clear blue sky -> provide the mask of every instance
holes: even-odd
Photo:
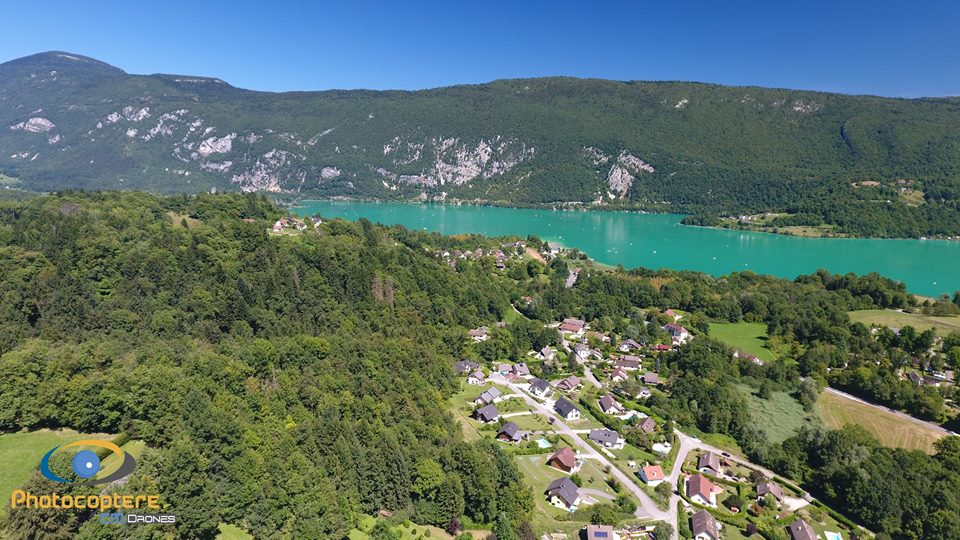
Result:
[[[847,0],[788,2],[687,1],[574,2],[513,0],[508,2],[424,1],[368,2],[207,1],[117,2],[10,0],[0,3],[0,62],[47,50],[63,50],[95,57],[134,73],[176,73],[219,77],[239,87],[272,91],[341,88],[414,89],[506,78],[561,75],[629,80],[687,80],[912,97],[960,94],[960,2],[953,0],[896,2]]]

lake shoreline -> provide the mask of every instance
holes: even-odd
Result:
[[[426,204],[407,201],[377,202],[340,199],[303,201],[291,210],[302,215],[319,214],[327,218],[340,217],[354,221],[362,217],[386,224],[399,224],[414,230],[427,230],[450,235],[472,233],[491,237],[532,235],[586,253],[594,263],[611,267],[687,270],[718,276],[745,271],[791,279],[825,269],[834,274],[878,274],[905,283],[909,293],[931,297],[960,290],[960,243],[955,241],[903,239],[815,238],[681,224],[684,215],[608,210],[561,212],[555,210],[475,205]]]
[[[431,206],[504,208],[511,209],[542,210],[580,212],[599,212],[660,215],[664,214],[679,215],[686,217],[696,215],[664,209],[659,210],[626,205],[622,206],[610,206],[578,202],[530,204],[520,204],[498,201],[459,200],[447,201],[406,199],[384,199],[364,197],[335,196],[323,199],[299,198],[288,201],[276,201],[279,205],[289,208],[297,208],[313,202],[350,202],[384,204],[403,204]],[[679,224],[684,226],[723,230],[755,232],[795,238],[884,240],[917,240],[960,241],[960,236],[916,237],[882,236],[861,236],[846,233],[811,235],[794,234],[788,231],[767,230],[761,227],[729,227],[710,225]]]

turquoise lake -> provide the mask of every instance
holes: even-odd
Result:
[[[931,296],[960,290],[960,242],[943,240],[862,239],[836,239],[804,238],[762,233],[685,226],[678,223],[683,216],[672,214],[645,214],[629,212],[571,211],[429,204],[340,201],[306,201],[293,210],[302,215],[319,215],[354,220],[365,217],[372,221],[449,234],[474,233],[492,236],[533,234],[571,248],[576,247],[603,264],[703,271],[716,276],[744,270],[790,278],[824,268],[835,273],[878,273],[904,282],[912,293]]]

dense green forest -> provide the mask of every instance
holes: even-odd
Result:
[[[340,222],[325,227],[322,235],[269,239],[265,229],[278,212],[256,197],[213,197],[161,199],[139,194],[42,197],[24,206],[5,206],[0,213],[0,289],[4,297],[0,338],[3,377],[0,383],[0,431],[68,426],[85,432],[125,433],[150,444],[134,480],[119,490],[132,492],[146,484],[158,490],[181,521],[178,536],[209,539],[220,521],[243,524],[258,538],[338,538],[355,525],[357,516],[383,510],[406,512],[422,522],[445,526],[453,519],[523,530],[530,499],[513,465],[492,444],[464,444],[442,401],[457,385],[449,366],[465,327],[499,317],[507,302],[506,286],[473,273],[451,273],[416,249],[386,241],[381,227]],[[102,538],[120,534],[79,514],[64,522],[43,524],[50,537]],[[37,517],[18,511],[10,515],[8,527],[18,536],[41,527]],[[374,299],[370,283],[381,278],[392,293],[381,301]],[[183,228],[167,212],[188,214],[195,226]],[[49,482],[35,480],[34,492],[53,489]]]
[[[265,191],[278,198],[331,197],[478,201],[506,205],[591,205],[694,214],[698,221],[768,212],[788,213],[777,226],[829,224],[835,233],[883,237],[960,236],[960,101],[948,99],[895,99],[789,90],[674,82],[626,82],[565,78],[519,79],[410,92],[343,91],[270,93],[237,89],[220,80],[195,76],[131,75],[94,59],[53,51],[0,64],[0,172],[16,179],[21,188],[42,192],[63,189],[136,189],[166,193],[235,190]]]
[[[860,431],[812,429],[774,446],[753,423],[738,384],[787,390],[811,408],[824,384],[835,381],[827,366],[881,378],[902,355],[933,354],[923,333],[877,334],[848,320],[847,310],[879,307],[920,308],[902,285],[878,276],[837,276],[822,272],[790,281],[744,272],[717,279],[700,273],[645,270],[584,271],[574,288],[565,288],[568,260],[512,262],[506,271],[496,271],[490,258],[446,264],[437,250],[500,246],[500,240],[470,236],[450,237],[361,222],[328,221],[297,234],[270,235],[266,230],[281,213],[259,195],[213,195],[158,197],[142,193],[65,193],[0,204],[0,432],[65,426],[85,432],[121,433],[149,444],[135,474],[116,491],[156,490],[179,520],[174,533],[183,538],[211,538],[222,521],[244,527],[258,538],[343,538],[362,516],[386,510],[424,524],[489,528],[500,540],[536,537],[529,523],[533,497],[510,458],[493,443],[465,442],[445,402],[460,387],[451,367],[454,360],[471,356],[489,361],[525,358],[526,352],[557,340],[542,324],[575,315],[591,322],[593,329],[652,343],[662,339],[665,308],[686,310],[684,324],[699,336],[693,342],[658,358],[669,392],[655,394],[647,405],[682,428],[731,435],[752,458],[796,480],[844,514],[890,538],[960,538],[960,473],[954,438],[935,456],[883,448]],[[2,524],[12,537],[119,538],[133,533],[101,526],[84,513],[17,510]],[[708,337],[710,321],[764,322],[784,357],[762,365],[731,360],[732,350]],[[947,393],[929,389],[897,405],[936,419],[944,418]],[[526,317],[491,332],[491,339],[473,348],[465,330],[503,320],[513,302]],[[167,527],[139,528],[137,538],[158,537],[172,531]],[[29,483],[34,493],[55,488],[37,474]],[[956,347],[960,337],[952,336],[940,346]]]

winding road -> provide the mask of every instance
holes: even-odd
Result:
[[[578,447],[583,458],[595,460],[605,468],[609,468],[610,474],[637,498],[639,504],[635,514],[638,518],[662,521],[670,524],[673,528],[673,539],[678,540],[678,506],[682,500],[678,494],[671,494],[667,510],[661,510],[635,478],[619,469],[607,456],[598,451],[581,436],[585,430],[571,428],[548,406],[527,393],[523,387],[496,373],[490,376],[494,382],[508,387],[519,396],[534,410],[552,421],[552,431],[565,435]],[[771,478],[778,476],[773,472],[740,457],[732,455],[721,449],[708,444],[699,439],[674,430],[678,442],[680,446],[672,468],[666,476],[666,481],[676,488],[681,474],[683,465],[691,451],[710,451],[723,456],[728,460],[761,472]],[[588,489],[587,494],[605,496]],[[806,500],[813,501],[810,496],[806,495]]]

